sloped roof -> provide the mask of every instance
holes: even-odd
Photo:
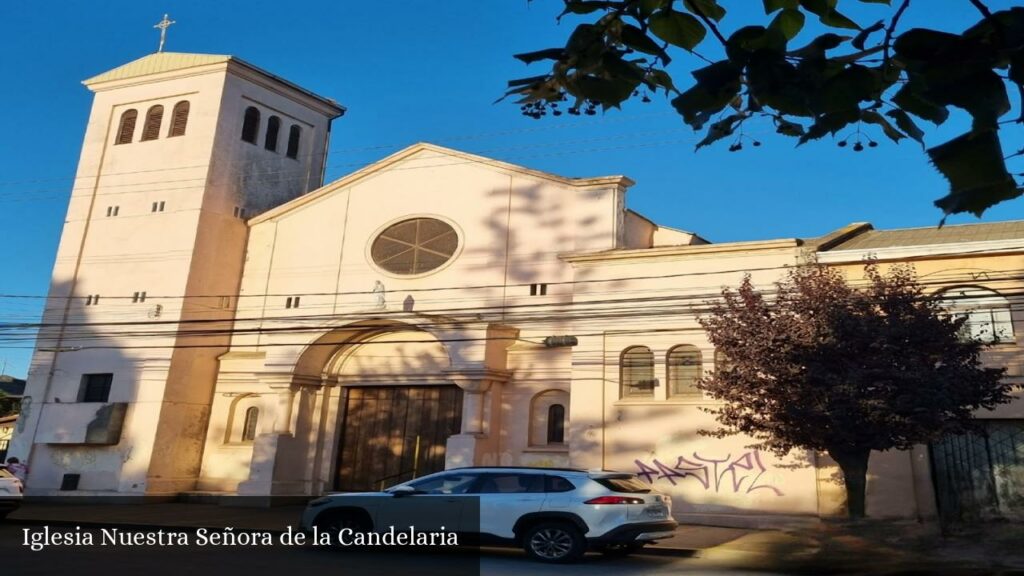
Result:
[[[830,251],[845,250],[864,250],[897,247],[1005,240],[1024,239],[1024,220],[1014,221],[944,226],[943,228],[929,227],[883,230],[867,230],[826,248]]]
[[[83,81],[86,86],[181,70],[231,62],[256,72],[279,83],[289,87],[334,109],[336,116],[345,113],[345,108],[332,99],[321,96],[300,86],[231,55],[167,52],[158,52],[143,57]]]
[[[119,80],[206,65],[226,62],[232,59],[232,56],[205,54],[169,52],[161,52],[148,55],[83,81],[85,85],[115,80]]]

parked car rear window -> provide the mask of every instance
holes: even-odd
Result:
[[[595,479],[595,481],[610,490],[620,493],[647,493],[651,492],[651,487],[634,476],[630,478],[603,478]]]

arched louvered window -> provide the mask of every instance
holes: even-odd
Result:
[[[960,329],[962,339],[971,339],[991,344],[1000,343],[1015,343],[1015,338],[1010,303],[1008,299],[993,290],[979,286],[960,286],[946,289],[938,294],[939,302],[951,317],[966,319]]]
[[[694,345],[679,345],[670,349],[666,357],[668,387],[669,396],[681,398],[699,398],[703,395],[696,385],[701,375],[702,360],[700,351]]]
[[[260,117],[260,113],[257,108],[250,106],[245,110],[243,122],[241,139],[247,143],[256,144],[259,127]]]
[[[241,442],[249,442],[253,441],[256,435],[259,413],[259,408],[255,407],[249,407],[246,411],[242,431]]]
[[[163,115],[163,105],[153,105],[147,112],[146,118],[141,139],[141,141],[148,141],[158,139]]]
[[[179,101],[173,108],[171,125],[169,129],[168,137],[184,136],[186,131],[190,106],[189,101]]]
[[[286,153],[287,158],[297,159],[299,151],[301,132],[300,126],[296,125],[292,125],[290,129]]]
[[[273,115],[269,117],[266,130],[264,146],[266,150],[273,151],[277,151],[278,140],[281,122],[279,117]]]
[[[559,444],[564,443],[565,429],[565,407],[561,404],[554,404],[548,407],[547,430],[547,444]]]
[[[131,143],[133,138],[138,112],[134,109],[129,109],[122,113],[119,124],[117,138],[115,144],[124,144]]]
[[[620,394],[622,398],[653,398],[656,381],[654,377],[654,356],[651,350],[645,346],[634,346],[626,349],[622,354],[620,360]]]

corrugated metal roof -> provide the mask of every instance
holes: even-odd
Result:
[[[233,58],[227,55],[196,54],[190,53],[162,52],[148,55],[88,79],[82,82],[87,85],[108,81],[118,80],[176,70],[199,66],[227,62]]]
[[[907,246],[913,246],[1018,239],[1024,239],[1024,220],[1016,221],[944,226],[943,228],[931,227],[885,230],[870,230],[854,236],[848,240],[831,247],[828,251],[845,250],[860,250]]]

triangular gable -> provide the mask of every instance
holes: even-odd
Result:
[[[426,151],[458,159],[463,162],[485,165],[497,170],[516,174],[575,187],[615,184],[628,187],[635,183],[629,178],[621,175],[590,178],[569,178],[508,163],[428,143],[422,142],[410,146],[321,187],[316,190],[294,199],[249,220],[250,225],[276,218],[321,199],[401,162],[405,161],[422,152]]]

